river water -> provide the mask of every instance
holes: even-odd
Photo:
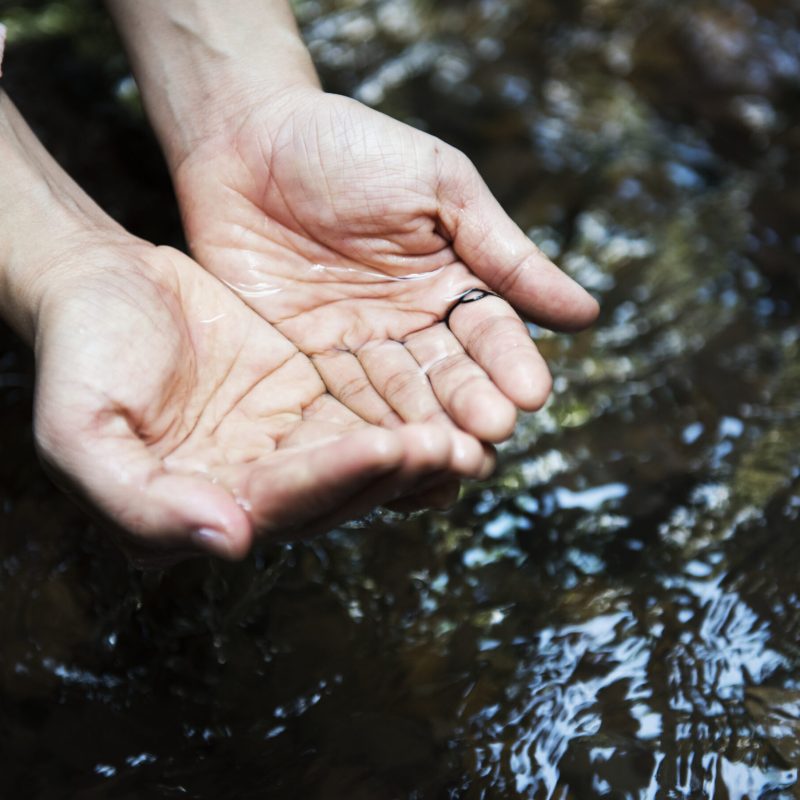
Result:
[[[524,419],[490,482],[468,487],[452,512],[375,518],[308,543],[265,549],[240,566],[193,562],[163,573],[141,574],[128,567],[103,534],[50,485],[35,461],[30,426],[32,360],[7,331],[0,334],[0,796],[12,798],[254,798],[320,800],[552,798],[787,798],[800,796],[800,269],[800,7],[790,0],[350,0],[296,3],[305,34],[329,89],[345,92],[459,145],[471,156],[505,205],[544,250],[602,300],[603,315],[592,331],[569,337],[533,330],[556,375],[554,398],[542,412]],[[53,150],[104,206],[138,233],[163,241],[179,241],[177,218],[166,178],[102,14],[87,0],[0,6],[10,30],[6,85]]]

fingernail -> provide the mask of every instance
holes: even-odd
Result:
[[[204,528],[193,531],[190,538],[195,545],[202,549],[224,558],[231,558],[231,547],[229,537],[224,533],[212,528]]]

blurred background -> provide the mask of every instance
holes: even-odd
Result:
[[[32,358],[10,332],[0,327],[0,796],[12,798],[249,798],[333,800],[548,798],[787,798],[800,796],[800,359],[800,7],[790,0],[298,0],[296,10],[325,84],[464,148],[511,213],[547,253],[602,300],[603,315],[592,331],[570,338],[532,329],[556,376],[554,397],[544,410],[523,420],[492,481],[467,488],[455,510],[406,518],[380,515],[312,542],[264,548],[241,566],[194,562],[157,574],[132,571],[102,532],[50,484],[36,462],[31,434]],[[140,236],[182,245],[172,190],[123,56],[102,8],[92,0],[0,2],[0,18],[10,29],[3,85],[57,158],[106,210]]]

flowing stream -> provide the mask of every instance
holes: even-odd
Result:
[[[489,483],[468,487],[453,511],[402,518],[382,515],[308,543],[268,548],[240,566],[193,562],[163,573],[141,574],[128,567],[103,534],[47,481],[34,456],[30,423],[32,359],[5,329],[0,335],[0,793],[9,798],[170,798],[347,800],[543,798],[800,798],[800,141],[800,6],[788,0],[306,0],[296,3],[304,32],[327,85],[438,135],[468,152],[506,207],[546,252],[602,300],[603,315],[594,329],[574,337],[533,330],[555,373],[555,395],[543,411],[524,419]],[[136,93],[101,10],[88,0],[0,4],[10,34],[4,83],[58,157],[110,212],[143,236],[179,243],[179,225],[166,176],[140,112]]]

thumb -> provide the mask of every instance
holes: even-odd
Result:
[[[459,151],[450,148],[444,157],[450,164],[440,166],[439,196],[440,220],[459,258],[494,291],[516,308],[523,316],[544,327],[555,330],[579,330],[591,324],[600,312],[597,301],[549,260],[531,241],[504,211],[470,161]]]
[[[150,451],[121,415],[116,416],[96,432],[73,428],[68,432],[55,431],[45,422],[37,425],[37,443],[43,459],[57,473],[59,484],[63,480],[94,508],[114,528],[120,530],[135,552],[207,552],[231,559],[241,558],[248,552],[252,539],[251,525],[244,510],[240,508],[232,494],[203,475],[172,472]]]

